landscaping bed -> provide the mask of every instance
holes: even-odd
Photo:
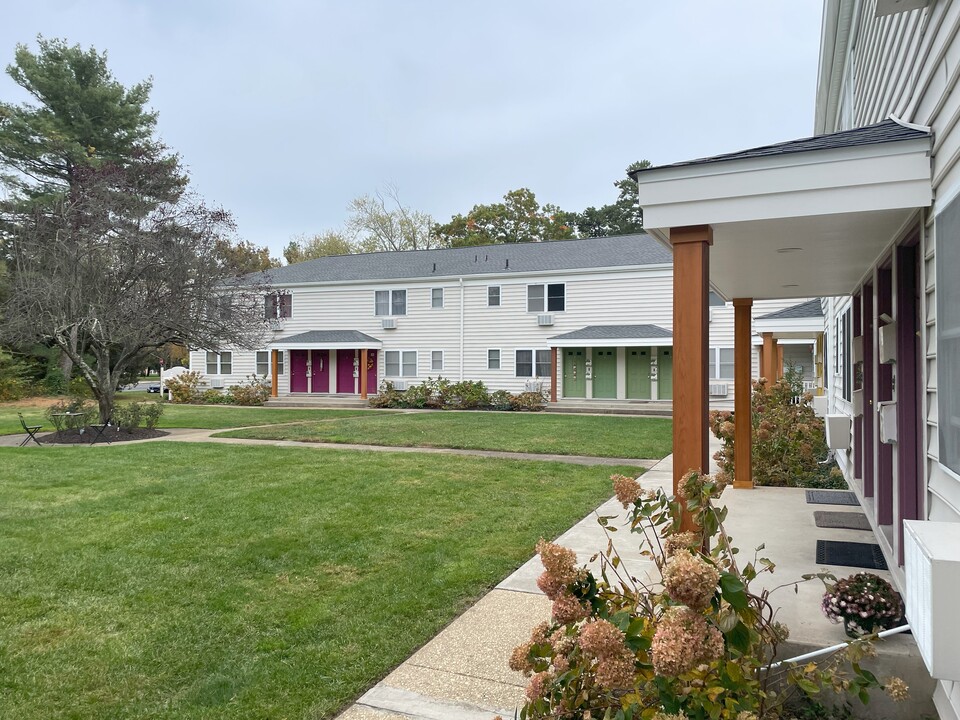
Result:
[[[119,443],[163,437],[171,434],[166,431],[156,429],[138,428],[127,430],[119,430],[115,428],[108,428],[96,442],[106,444],[107,440],[111,443]],[[96,436],[96,431],[87,430],[81,434],[78,429],[65,429],[60,431],[38,436],[38,440],[44,444],[90,444]]]

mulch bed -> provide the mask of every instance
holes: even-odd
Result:
[[[107,444],[107,439],[111,443],[125,442],[148,439],[166,436],[170,432],[154,429],[138,428],[130,431],[111,428],[105,431],[101,437],[97,440],[97,444]],[[40,442],[44,444],[90,444],[91,440],[96,435],[96,431],[87,430],[82,434],[75,430],[64,430],[39,436]]]

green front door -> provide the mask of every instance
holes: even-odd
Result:
[[[581,348],[566,348],[563,355],[563,398],[586,398],[585,367],[585,350]]]
[[[631,399],[651,399],[650,361],[650,348],[626,348],[626,398]]]
[[[672,399],[672,348],[667,347],[659,348],[658,367],[658,399]]]
[[[617,354],[615,348],[594,348],[592,354],[592,360],[593,398],[617,398]]]

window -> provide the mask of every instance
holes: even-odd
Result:
[[[516,377],[549,377],[551,374],[551,359],[549,350],[516,350]]]
[[[232,373],[232,352],[226,352],[216,353],[214,352],[206,352],[206,374],[211,375],[216,375],[220,374],[224,375]]]
[[[528,312],[561,312],[565,310],[565,284],[560,284],[532,285],[527,285],[527,300]]]
[[[375,313],[377,316],[386,315],[406,315],[406,290],[383,290],[381,291],[375,291]]]
[[[444,354],[443,351],[431,351],[431,371],[442,371],[444,363],[443,358]]]
[[[385,351],[385,373],[387,377],[417,377],[417,351],[404,351],[392,350],[390,351]]]
[[[431,307],[435,309],[442,309],[444,305],[444,288],[432,288],[431,293]]]
[[[956,282],[957,270],[960,266],[960,202],[956,198],[937,216],[935,227],[936,249],[936,277],[937,389],[939,448],[939,463],[960,476],[960,284]]]
[[[849,307],[845,312],[838,317],[836,323],[835,362],[835,374],[840,380],[840,393],[842,398],[848,401],[852,400],[852,371],[851,360],[852,312]]]
[[[499,349],[488,349],[487,354],[487,367],[491,370],[499,370],[501,367],[501,354]]]
[[[710,348],[709,353],[709,362],[708,379],[725,379],[730,380],[734,379],[734,348]]]
[[[500,286],[491,286],[487,288],[487,297],[488,307],[499,307],[501,304],[501,290]]]
[[[292,317],[292,297],[289,293],[283,292],[278,292],[265,295],[265,309],[264,314],[266,320],[283,319]]]
[[[263,376],[270,376],[271,372],[270,365],[270,351],[257,351],[256,356],[256,374]],[[284,375],[284,355],[283,351],[278,351],[277,356],[277,367],[278,375]]]

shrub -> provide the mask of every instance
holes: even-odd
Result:
[[[68,384],[62,371],[57,367],[51,367],[48,371],[42,382],[43,390],[47,393],[53,395],[61,395],[67,392],[68,388]]]
[[[194,402],[198,404],[207,404],[216,405],[231,404],[231,399],[229,395],[217,389],[208,388],[199,393]]]
[[[396,408],[401,406],[402,396],[401,392],[395,389],[394,385],[391,381],[384,380],[380,386],[378,394],[369,399],[370,406],[376,408]]]
[[[490,394],[489,399],[489,405],[493,410],[508,411],[512,409],[512,396],[507,390],[498,390]]]
[[[269,399],[272,387],[271,382],[256,375],[249,375],[239,384],[230,387],[227,393],[228,401],[240,406],[257,406],[262,405]]]
[[[490,396],[485,384],[481,381],[461,381],[450,386],[448,405],[461,409],[475,409],[489,406],[490,402]]]
[[[424,383],[410,386],[403,394],[401,401],[401,406],[407,408],[425,408],[434,396],[433,389],[429,383]]]
[[[752,456],[754,481],[756,485],[846,488],[841,475],[831,474],[830,468],[819,463],[827,454],[824,421],[816,416],[812,407],[812,395],[803,392],[800,374],[790,368],[782,379],[771,383],[762,377],[753,384],[751,401],[753,420],[753,443]],[[723,471],[733,478],[735,469],[734,454],[735,416],[732,412],[715,410],[710,412],[710,427],[715,436],[723,441],[723,447],[714,456]]]
[[[168,378],[164,381],[164,385],[170,393],[171,398],[174,403],[189,403],[196,402],[200,396],[199,386],[202,380],[202,375],[194,371],[188,371],[173,377]]]
[[[30,376],[28,364],[12,353],[0,349],[0,402],[18,400],[30,394]]]
[[[644,490],[634,478],[613,476],[614,490],[627,512],[627,529],[638,539],[643,554],[653,561],[649,582],[631,580],[612,544],[600,556],[600,574],[578,565],[575,551],[541,540],[536,547],[545,570],[536,582],[552,603],[551,621],[535,626],[529,641],[514,649],[509,666],[530,678],[520,719],[535,720],[550,718],[616,718],[620,720],[691,718],[722,720],[775,720],[792,697],[815,696],[826,689],[868,701],[868,689],[882,687],[895,699],[905,698],[905,684],[895,677],[882,681],[858,664],[872,649],[866,640],[856,640],[843,651],[805,664],[772,665],[789,631],[777,621],[770,590],[755,590],[750,586],[759,575],[775,570],[772,561],[756,556],[742,567],[723,525],[726,509],[713,504],[725,487],[724,480],[692,472],[684,476],[676,499],[659,490]],[[697,531],[680,531],[683,506]],[[835,579],[825,572],[804,577],[804,581]],[[600,517],[599,523],[606,528],[613,518]]]
[[[69,393],[71,396],[85,398],[89,399],[93,397],[92,391],[88,383],[83,378],[78,376],[72,379],[69,384]]]
[[[154,402],[150,403],[144,403],[143,412],[144,423],[146,428],[150,430],[155,429],[164,411],[164,406],[162,402]]]
[[[61,400],[46,409],[45,415],[58,431],[65,430],[76,430],[84,427],[89,420],[96,419],[98,411],[96,405],[84,398],[73,396],[67,399]],[[64,416],[65,413],[72,413],[83,414],[83,416],[71,417]]]
[[[139,428],[143,420],[143,408],[141,403],[135,402],[115,405],[112,417],[112,424],[121,430],[128,432]]]
[[[545,408],[546,400],[542,392],[534,391],[527,391],[511,396],[511,409],[521,411],[540,411]]]
[[[854,637],[892,628],[902,619],[904,607],[901,598],[888,581],[872,573],[861,572],[841,579],[829,586],[823,597],[822,609],[827,618],[836,623],[842,622],[848,634]]]

